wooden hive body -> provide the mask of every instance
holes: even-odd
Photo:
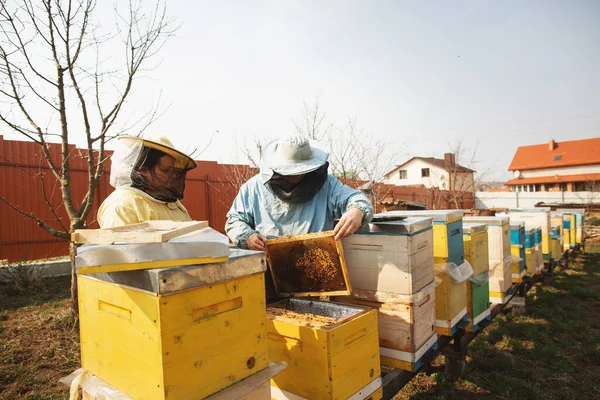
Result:
[[[521,259],[521,261],[516,262],[512,262],[512,279],[513,283],[521,283],[523,278],[527,273],[526,264],[525,243],[526,239],[525,234],[525,223],[521,221],[515,221],[511,220],[510,226],[511,232],[511,254]]]
[[[390,293],[409,295],[414,294],[432,282],[434,278],[433,259],[433,237],[430,219],[422,218],[409,218],[408,220],[391,223],[385,223],[371,224],[371,232],[355,234],[343,239],[344,255],[352,288],[354,292],[364,291]]]
[[[561,225],[553,224],[551,228],[551,253],[552,257],[556,260],[560,259],[562,256],[561,233]]]
[[[574,208],[572,209],[557,209],[557,212],[562,213],[567,213],[575,215],[575,241],[577,244],[581,244],[584,238],[583,235],[583,226],[585,217],[586,209],[584,208]]]
[[[121,391],[136,399],[178,399],[203,398],[267,367],[268,363],[266,334],[264,280],[265,260],[262,254],[253,254],[246,257],[230,259],[227,263],[167,269],[115,273],[106,275],[100,279],[87,275],[78,276],[81,350],[82,367]],[[213,271],[216,275],[208,277],[203,270]],[[130,285],[115,283],[130,280]]]
[[[469,223],[476,222],[488,224],[488,236],[490,267],[491,270],[489,283],[490,299],[491,303],[504,303],[512,286],[512,263],[509,262],[511,254],[510,233],[510,226],[508,217],[495,217],[466,217],[464,220]]]
[[[436,304],[436,329],[438,334],[445,335],[450,335],[460,321],[467,316],[466,281],[455,285],[450,278],[441,266],[448,263],[453,263],[460,266],[464,261],[463,224],[463,212],[459,210],[426,210],[424,211],[397,211],[380,214],[388,216],[396,215],[410,217],[420,217],[433,218],[433,254],[436,267],[436,276],[442,279],[442,283],[437,287],[435,296]]]
[[[379,346],[376,311],[358,307],[303,299],[288,299],[281,302],[271,304],[267,308],[267,322],[269,353],[269,359],[273,362],[287,361],[288,365],[285,370],[271,380],[273,398],[316,399],[348,399],[355,395],[357,399],[381,399],[381,388]],[[339,308],[349,309],[348,315],[337,318],[328,318],[327,315],[334,315]],[[289,311],[300,310],[296,316]]]
[[[435,291],[419,297],[416,301],[394,302],[380,302],[347,296],[334,299],[345,304],[350,304],[370,307],[378,310],[378,323],[379,341],[382,365],[389,367],[413,371],[420,358],[422,350],[428,350],[437,339],[435,324]]]
[[[471,265],[473,269],[473,277],[489,271],[489,258],[488,239],[487,224],[464,224],[463,234],[464,244],[464,254],[465,258]]]
[[[465,259],[470,262],[473,268],[473,276],[476,277],[489,272],[488,239],[487,225],[478,223],[466,223],[464,226],[464,236]],[[467,282],[467,313],[470,323],[471,329],[489,314],[489,279],[485,279],[485,283],[478,284],[469,280]]]

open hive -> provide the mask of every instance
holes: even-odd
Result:
[[[381,378],[376,311],[367,308],[294,297],[347,295],[351,292],[341,242],[335,239],[332,231],[281,238],[267,241],[267,259],[276,290],[281,297],[293,297],[267,305],[267,322],[269,357],[270,362],[286,361],[289,365],[284,372],[271,380],[273,398],[318,399],[366,398],[377,399],[381,397]]]
[[[286,361],[289,365],[284,371],[271,380],[273,398],[316,399],[381,399],[381,378],[376,311],[368,308],[301,298],[290,298],[268,305],[267,310],[267,323],[269,354],[269,361],[274,362]]]

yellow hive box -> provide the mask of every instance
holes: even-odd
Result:
[[[552,256],[555,260],[559,260],[561,257],[561,249],[560,240],[558,239],[551,239],[551,248]]]
[[[381,376],[376,311],[355,306],[296,298],[291,298],[267,306],[267,321],[269,356],[271,362],[287,361],[288,365],[286,369],[271,380],[273,398],[314,399],[381,399]]]
[[[436,287],[436,330],[439,335],[452,336],[456,329],[456,325],[467,316],[467,285],[466,281],[459,283],[454,283],[449,275],[445,273],[440,273],[435,275],[442,280],[441,284]]]
[[[510,227],[509,218],[505,216],[483,217],[465,217],[464,223],[484,223],[488,225],[488,251],[490,262],[490,277],[489,281],[490,299],[491,303],[500,304],[505,303],[508,295],[512,287],[512,267],[511,258]]]
[[[379,341],[382,365],[393,368],[399,368],[404,370],[413,371],[418,368],[420,359],[428,349],[430,349],[437,340],[435,324],[435,296],[434,285],[430,284],[419,294],[412,296],[408,299],[396,298],[384,295],[376,301],[348,296],[336,297],[334,300],[346,304],[365,306],[378,310],[378,323]]]
[[[539,246],[535,246],[530,249],[526,249],[526,257],[527,275],[532,276],[536,274],[541,270],[540,265],[541,252]],[[541,266],[543,268],[543,260]]]
[[[242,252],[225,263],[140,271],[133,275],[128,272],[100,275],[101,279],[85,275],[78,276],[81,353],[82,367],[112,386],[136,399],[177,399],[204,398],[268,366],[265,313],[264,272],[266,268],[264,255],[256,252]],[[114,282],[128,282],[128,286]]]
[[[512,268],[512,279],[513,283],[517,283],[517,284],[522,282],[523,278],[527,273],[527,269],[521,270],[521,261],[511,262]],[[518,245],[511,245],[511,254],[515,256],[520,258],[522,257],[521,252],[523,249]]]
[[[471,223],[465,223],[463,226],[463,233],[465,259],[470,263],[473,269],[473,277],[489,271],[488,239],[487,224]]]

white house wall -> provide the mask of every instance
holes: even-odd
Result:
[[[448,185],[449,175],[446,170],[432,165],[419,159],[414,159],[403,166],[393,171],[386,179],[386,183],[400,186],[419,185],[423,185],[428,188],[434,187],[445,188],[442,184],[444,181],[446,186]],[[430,168],[430,177],[425,178],[421,176],[421,170],[424,168]],[[407,179],[400,179],[399,176],[400,169],[407,170]]]
[[[574,203],[583,204],[600,202],[600,192],[475,192],[475,208],[480,209],[503,208],[533,208],[538,202],[551,203]]]
[[[600,173],[600,165],[591,165],[587,166],[565,167],[551,168],[547,168],[536,170],[525,170],[521,171],[521,177],[526,178],[530,178],[550,176],[561,175],[570,175],[589,174]]]

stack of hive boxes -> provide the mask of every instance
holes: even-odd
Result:
[[[134,399],[175,399],[204,398],[267,369],[268,365],[265,319],[264,273],[266,266],[263,253],[247,251],[229,251],[227,237],[207,228],[192,235],[162,243],[139,243],[80,247],[77,255],[82,368]],[[270,399],[269,390],[256,398]],[[95,275],[84,275],[84,270]],[[106,273],[102,271],[123,271]]]
[[[563,212],[563,226],[564,242],[564,246],[565,250],[571,249],[575,247],[576,243],[576,217],[574,213],[568,212]]]
[[[519,220],[525,222],[525,226],[528,227],[541,228],[541,231],[536,232],[535,237],[535,243],[540,245],[543,256],[542,264],[544,261],[549,263],[551,258],[550,243],[551,209],[547,207],[539,207],[541,208],[525,209],[510,209],[508,215],[512,221],[515,220]]]
[[[551,227],[551,236],[550,245],[552,258],[555,260],[560,260],[562,257],[562,246],[561,225],[556,224],[552,224]]]
[[[270,381],[273,399],[378,399],[382,397],[377,311],[366,307],[315,300],[316,296],[347,296],[352,292],[341,241],[334,238],[333,232],[322,232],[282,238],[267,241],[267,254],[269,267],[277,294],[288,299],[267,305],[267,325],[269,360],[273,362],[287,361],[288,367]]]
[[[378,325],[381,362],[385,366],[417,371],[421,365],[421,361],[428,351],[437,348],[437,337],[435,329],[435,300],[432,224],[431,218],[410,217],[403,220],[386,222],[372,223],[368,232],[357,233],[343,240],[344,254],[352,288],[352,296],[336,297],[335,301],[351,304],[369,306],[378,310]]]
[[[490,280],[489,284],[490,290],[490,300],[492,303],[501,304],[505,303],[512,289],[512,266],[509,217],[495,216],[497,217],[467,217],[463,220],[467,223],[484,223],[488,225],[488,240],[489,246]]]
[[[538,262],[538,258],[539,248],[535,244],[535,233],[536,229],[532,227],[525,229],[525,245],[526,259],[527,275],[532,276],[536,274],[539,266]]]
[[[560,249],[560,253],[559,251],[561,258],[565,249],[564,246],[564,229],[563,214],[558,212],[551,212],[551,226],[558,226],[560,234],[559,235]]]
[[[464,263],[464,254],[462,210],[429,210],[425,211],[395,211],[382,214],[388,216],[420,217],[433,218],[433,250],[435,274],[442,281],[435,289],[436,311],[436,330],[439,335],[452,336],[456,331],[458,324],[462,321],[467,319],[467,280],[472,274],[472,269],[468,263]]]
[[[578,245],[583,245],[584,243],[583,224],[584,226],[585,212],[586,210],[583,208],[576,209],[557,209],[557,212],[567,212],[575,214],[575,243]]]
[[[489,270],[488,239],[487,224],[465,223],[463,226],[463,232],[465,259],[471,264],[473,271],[473,275],[467,282],[467,307],[469,322],[466,330],[473,332],[477,330],[481,321],[490,318],[489,301]]]
[[[513,221],[511,218],[510,225],[511,253],[514,257],[512,263],[512,281],[517,284],[521,283],[523,278],[527,274],[526,261],[525,236],[525,223],[521,221]],[[521,259],[519,261],[515,258]]]

